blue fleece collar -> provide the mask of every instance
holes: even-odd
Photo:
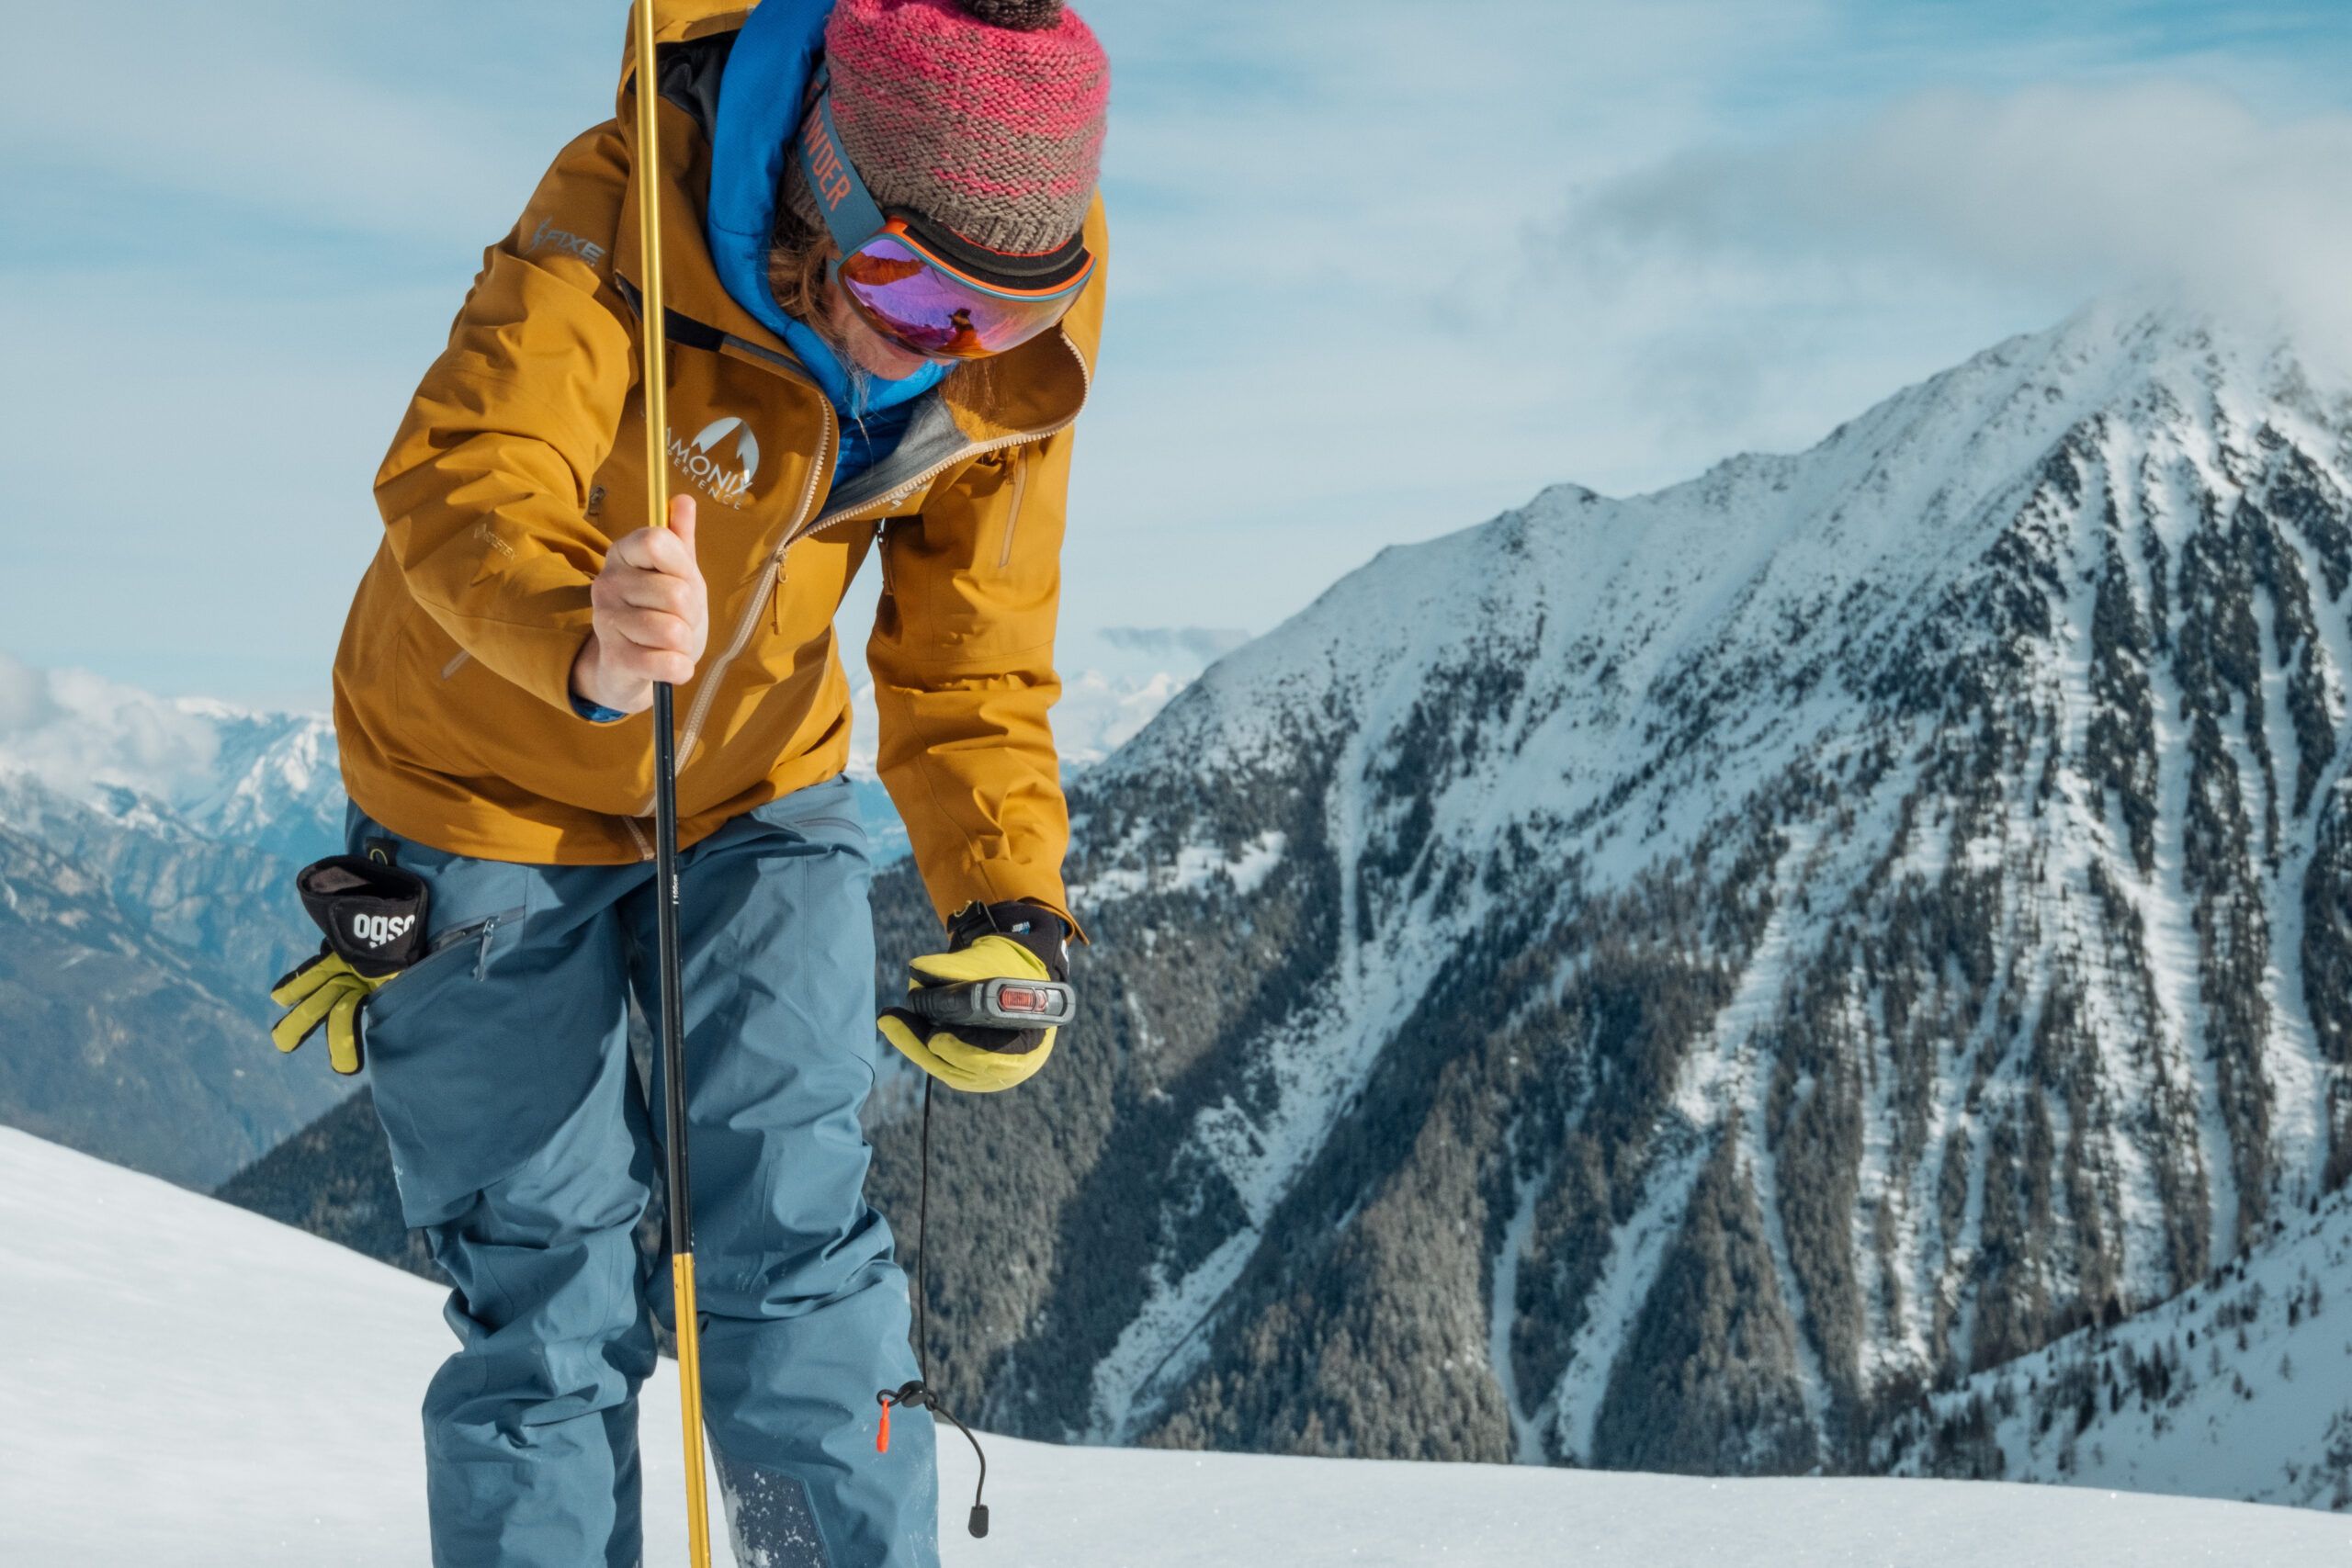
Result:
[[[707,235],[721,282],[737,303],[785,341],[840,412],[850,419],[911,400],[937,386],[946,367],[934,362],[902,380],[865,378],[865,396],[858,400],[847,368],[817,332],[780,308],[768,283],[766,261],[786,158],[797,135],[806,89],[822,53],[823,32],[836,0],[766,0],[754,8],[741,28],[723,73],[712,135],[712,168],[706,213]]]

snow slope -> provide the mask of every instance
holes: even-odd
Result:
[[[89,1568],[252,1568],[414,1564],[426,1551],[415,1402],[447,1344],[434,1288],[296,1231],[10,1131],[0,1134],[0,1561]],[[1744,1568],[2007,1568],[2019,1562],[2121,1568],[2177,1563],[2336,1564],[2352,1550],[2352,1521],[2306,1512],[2075,1491],[1939,1482],[1708,1481],[1480,1467],[1065,1449],[996,1439],[995,1535],[983,1543],[951,1534],[944,1558],[955,1568],[994,1562],[1034,1568],[1198,1568],[1263,1561],[1296,1565],[1634,1562],[1657,1568],[1737,1562]],[[659,1438],[648,1444],[649,1565],[683,1560],[676,1447]],[[674,1430],[673,1385],[658,1379],[645,1399],[649,1433]],[[949,1451],[942,1482],[950,1501],[969,1487],[968,1459]]]
[[[1931,1398],[1918,1418],[1899,1427],[1891,1438],[1888,1467],[1897,1473],[1962,1474],[2131,1488],[2344,1510],[2352,1506],[2352,1193],[2338,1192],[2311,1213],[2294,1216],[2205,1285],[2108,1328],[2084,1330]]]

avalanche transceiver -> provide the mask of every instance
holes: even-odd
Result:
[[[1019,1030],[1050,1028],[1069,1022],[1075,1014],[1074,990],[1069,984],[1009,977],[994,977],[983,980],[927,987],[908,993],[903,1006],[930,1021],[944,1027],[962,1026]]]

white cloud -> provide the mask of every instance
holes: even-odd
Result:
[[[1773,270],[1784,277],[1881,295],[1906,281],[1929,299],[1969,285],[2081,291],[2162,288],[2213,310],[2286,319],[2310,352],[2352,359],[2352,294],[2343,283],[2352,239],[2352,116],[2335,113],[2268,122],[2234,96],[2211,86],[2153,80],[2127,85],[2040,86],[2000,96],[1945,90],[1917,95],[1844,131],[1762,147],[1690,152],[1605,186],[1571,207],[1547,238],[1577,276],[1620,276],[1643,265]]]
[[[12,735],[30,732],[53,722],[58,714],[45,673],[0,652],[0,744]]]
[[[0,651],[0,772],[25,772],[61,790],[75,794],[95,784],[117,784],[167,798],[211,771],[219,746],[213,725],[165,699],[79,671],[42,671]]]
[[[1241,629],[1201,626],[1114,626],[1101,628],[1098,635],[1114,648],[1154,657],[1182,659],[1203,668],[1248,640],[1250,634]]]

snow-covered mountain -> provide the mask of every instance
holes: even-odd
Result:
[[[210,1187],[334,1105],[349,1087],[307,1062],[283,1063],[266,1046],[265,987],[317,941],[288,893],[293,870],[339,838],[341,802],[328,726],[314,716],[252,714],[205,702],[170,701],[73,671],[44,671],[0,660],[0,1119],[169,1179]]]
[[[302,1234],[15,1133],[0,1134],[0,1339],[38,1352],[0,1357],[0,1559],[14,1563],[167,1563],[182,1568],[363,1568],[420,1562],[427,1551],[416,1399],[450,1345],[437,1290]],[[2020,1562],[2117,1568],[2195,1561],[2312,1568],[2343,1562],[2352,1525],[2326,1515],[2235,1505],[1949,1482],[1765,1481],[1726,1483],[1470,1467],[1069,1449],[989,1438],[992,1536],[975,1542],[955,1528],[973,1479],[968,1450],[942,1443],[943,1559],[952,1568],[998,1562],[1043,1568],[1208,1568],[1272,1561],[1311,1568],[1421,1568],[1432,1562],[1592,1561],[1682,1568],[1736,1561],[1755,1568],[1860,1568],[1895,1561],[1915,1568],[2009,1568]],[[666,1364],[641,1397],[649,1565],[665,1568],[684,1559],[674,1378]]]
[[[199,698],[164,698],[80,671],[37,669],[0,653],[0,778],[38,784],[58,795],[129,821],[166,818],[204,837],[262,850],[300,864],[326,852],[342,838],[343,796],[331,724],[323,714],[254,712]]]
[[[2352,1193],[2339,1191],[2304,1213],[2285,1215],[2246,1254],[2179,1297],[2117,1323],[2081,1329],[2048,1348],[1938,1392],[1887,1432],[1876,1464],[1897,1473],[2018,1480],[2214,1496],[2352,1512],[2352,1387],[2345,1370],[2352,1347]]]
[[[1380,556],[1282,628],[1225,659],[1074,789],[1088,1018],[1032,1087],[942,1112],[931,1278],[958,1379],[1001,1427],[1051,1438],[1368,1455],[1783,1473],[1869,1464],[1871,1436],[1929,1388],[2184,1292],[2352,1170],[2352,807],[2344,720],[2352,666],[2352,401],[2287,352],[2176,316],[2103,310],[2001,345],[1871,410],[1799,457],[1737,457],[1686,485],[1625,501],[1563,486],[1483,526]],[[889,1212],[912,1209],[910,1130],[878,1129]]]

